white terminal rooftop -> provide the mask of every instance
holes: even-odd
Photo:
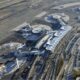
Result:
[[[41,29],[51,30],[50,26],[42,24],[34,24],[36,25],[32,25],[32,28],[36,29],[34,28]]]
[[[72,29],[71,26],[66,25],[65,27],[64,25],[64,30],[60,30],[56,31],[55,35],[52,39],[48,39],[47,43],[43,46],[48,50],[52,51],[53,52],[57,46],[58,44],[65,35]],[[57,36],[56,37],[56,35],[57,35]]]
[[[69,17],[69,16],[64,13],[53,13],[55,14],[51,14],[47,16],[53,16],[53,18],[60,19],[66,22],[68,22],[70,18]],[[48,21],[46,16],[45,19],[45,21],[46,19],[48,23],[49,21],[49,19]]]

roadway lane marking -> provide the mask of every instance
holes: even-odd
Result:
[[[39,18],[40,18],[47,14],[47,13],[48,12],[44,11],[42,12],[34,17]]]
[[[80,2],[72,2],[74,3],[70,3],[62,5],[61,5],[54,7],[50,8],[53,9],[62,9],[74,6],[79,5],[80,5]]]

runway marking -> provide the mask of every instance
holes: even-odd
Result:
[[[23,23],[15,28],[14,28],[11,30],[9,31],[17,31],[21,29],[21,28],[27,26],[25,25],[29,25],[29,23],[25,22]]]
[[[45,11],[42,12],[34,17],[39,18],[40,18],[48,13]]]
[[[74,3],[70,3],[62,5],[61,5],[54,7],[50,8],[53,9],[62,9],[74,6],[79,5],[80,5],[80,2],[72,2]]]

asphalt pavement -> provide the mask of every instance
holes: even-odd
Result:
[[[11,12],[13,13],[14,11],[14,15],[9,16],[2,20],[0,20],[0,40],[4,39],[9,33],[10,35],[10,30],[16,27],[24,22],[29,22],[29,23],[33,21],[35,18],[35,16],[39,14],[45,10],[49,11],[51,7],[57,5],[67,3],[71,1],[71,2],[75,2],[80,0],[59,0],[61,1],[55,0],[57,1],[53,0],[55,1],[51,0],[42,0],[42,2],[38,5],[40,6],[36,7],[31,8],[33,7],[28,8],[27,4],[25,3],[21,5],[8,7],[5,9],[6,11]]]

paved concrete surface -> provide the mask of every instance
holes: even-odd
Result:
[[[20,9],[23,8],[20,12],[16,13],[16,15],[11,16],[1,21],[0,22],[0,40],[4,38],[5,38],[5,37],[9,32],[10,30],[21,24],[26,21],[30,22],[35,19],[35,16],[41,12],[42,12],[42,9],[46,6],[48,5],[46,4],[47,3],[48,3],[48,0],[47,0],[43,1],[43,2],[47,1],[46,2],[46,3],[44,3],[45,4],[37,9],[31,8],[24,8],[24,5],[21,5],[21,7],[19,6],[20,7],[16,6],[15,6],[7,8],[8,12],[9,11],[13,9],[12,8],[16,9],[15,12]],[[24,10],[23,11],[23,9],[24,9]],[[12,11],[12,12],[13,12],[14,11]]]
[[[36,8],[37,7],[29,8],[28,7],[26,3],[23,3],[16,5],[11,6],[4,9],[2,14],[5,13],[7,15],[6,13],[11,13],[9,14],[13,13],[12,14],[14,13],[14,15],[6,17],[5,19],[1,20],[0,21],[0,40],[4,39],[9,33],[10,30],[21,24],[26,21],[26,22],[30,22],[35,19],[35,15],[36,16],[42,12],[46,10],[47,11],[48,11],[52,8],[51,7],[58,5],[65,4],[63,3],[76,2],[80,0],[59,0],[61,1],[56,0],[52,1],[54,0],[43,0],[42,3],[39,4],[41,5]],[[50,11],[54,13],[55,12],[59,12],[57,11],[52,10]],[[68,12],[65,10],[60,11],[63,12],[64,12],[68,13],[69,11]],[[1,9],[0,12],[2,12]],[[70,12],[69,14],[71,15]]]
[[[11,5],[22,2],[24,0],[4,0],[2,1],[0,0],[0,9],[4,8]]]
[[[71,2],[73,3],[69,3],[57,6],[52,8],[53,9],[57,9],[61,7],[61,9],[63,9],[74,6],[79,5],[80,5],[80,2]]]

